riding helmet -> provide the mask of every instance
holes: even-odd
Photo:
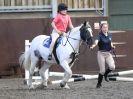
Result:
[[[58,6],[58,12],[62,11],[63,10],[67,10],[68,8],[66,4],[62,3],[61,2]]]

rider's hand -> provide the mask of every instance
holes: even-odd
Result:
[[[63,35],[65,37],[68,35],[64,32]]]
[[[58,30],[55,31],[60,35],[62,35],[62,32]]]

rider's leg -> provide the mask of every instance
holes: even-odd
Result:
[[[50,51],[50,53],[48,57],[48,60],[51,60],[52,58],[53,46],[54,48],[55,42],[59,36],[59,34],[53,30],[52,35],[51,33],[52,41],[49,49]]]

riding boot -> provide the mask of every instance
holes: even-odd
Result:
[[[104,76],[105,80],[105,81],[109,82],[108,74],[113,70],[107,69],[105,72]]]
[[[51,52],[48,56],[48,60],[52,60],[52,55]]]
[[[103,85],[101,84],[103,79],[103,75],[99,73],[98,80],[98,84],[97,82],[96,88],[99,88]]]
[[[54,44],[54,42],[52,40],[49,50],[50,52],[48,56],[48,60],[52,60],[52,56]]]
[[[51,42],[50,49],[49,47],[50,52],[48,56],[48,60],[52,60],[52,56],[53,48],[53,44]]]

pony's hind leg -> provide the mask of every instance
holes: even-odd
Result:
[[[52,65],[48,63],[46,63],[44,61],[44,63],[39,72],[42,79],[41,86],[43,87],[47,87],[47,85],[49,77],[49,67]]]
[[[38,58],[34,57],[34,60],[31,60],[31,65],[29,71],[29,76],[28,83],[29,89],[33,89],[34,87],[32,83],[32,77],[34,73],[34,71],[38,61]]]

